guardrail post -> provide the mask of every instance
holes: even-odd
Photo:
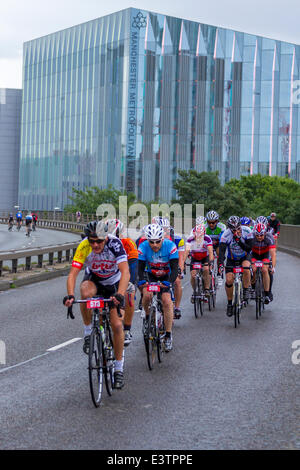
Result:
[[[53,252],[49,252],[49,265],[53,265],[53,261],[54,253]]]
[[[58,263],[62,263],[62,251],[58,251]]]
[[[29,257],[26,257],[26,265],[25,269],[28,271],[29,270],[31,270],[31,256],[27,256]]]
[[[69,263],[70,257],[70,249],[68,250],[66,250],[66,261],[68,261]]]
[[[39,255],[38,256],[38,267],[41,268],[42,268],[43,264],[43,254]]]
[[[17,271],[18,259],[13,259],[12,262],[12,273],[17,273]]]
[[[1,259],[0,264],[0,278],[2,276],[2,272],[3,262]]]

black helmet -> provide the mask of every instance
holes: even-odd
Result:
[[[92,237],[97,238],[96,228],[98,223],[98,221],[91,221],[93,222],[89,222],[84,229],[84,232],[86,236],[87,237],[91,236]]]
[[[237,216],[231,216],[227,221],[227,226],[230,230],[234,230],[238,229],[241,225],[241,222],[239,217]]]

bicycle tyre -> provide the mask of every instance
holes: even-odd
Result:
[[[257,319],[261,316],[262,302],[262,283],[261,274],[262,273],[258,272],[255,286],[256,298],[256,319]]]
[[[152,370],[154,366],[155,360],[155,345],[156,347],[155,340],[155,318],[153,318],[153,308],[150,308],[150,311],[148,317],[146,317],[147,324],[146,326],[147,332],[145,336],[144,337],[145,346],[149,370]]]
[[[161,314],[161,321],[163,322],[161,326],[161,328],[160,329],[158,324],[156,329],[157,335],[157,341],[156,339],[157,347],[157,355],[159,363],[161,363],[163,359],[164,353],[164,340],[165,330],[164,325],[163,314]]]
[[[113,347],[111,327],[107,325],[106,333],[105,346],[102,341],[103,353],[103,367],[105,382],[106,389],[109,396],[112,396],[114,385],[114,351]]]
[[[93,328],[90,338],[90,344],[88,360],[89,379],[90,389],[92,400],[95,407],[98,408],[100,404],[102,398],[103,386],[103,348],[102,339],[100,334],[97,328]]]
[[[240,323],[239,318],[239,307],[238,305],[239,301],[239,297],[238,292],[235,285],[234,284],[233,301],[233,310],[234,322],[234,326],[236,329],[239,323]]]

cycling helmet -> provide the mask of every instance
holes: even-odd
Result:
[[[158,224],[160,225],[163,218],[162,216],[155,216],[154,218],[153,216],[151,223],[154,224]]]
[[[211,210],[213,211],[209,211],[206,216],[206,220],[209,221],[219,221],[219,214],[215,211]]]
[[[258,236],[265,235],[267,232],[267,225],[262,223],[256,223],[253,229],[254,235]]]
[[[88,237],[90,236],[96,238],[97,236],[96,229],[98,222],[96,221],[91,221],[93,222],[89,222],[84,229],[85,236]]]
[[[227,226],[231,231],[236,230],[241,227],[241,221],[239,217],[237,216],[231,216],[227,221]]]
[[[160,225],[156,224],[150,224],[144,228],[144,232],[147,239],[150,240],[159,240],[163,239],[164,233],[163,229]]]
[[[270,215],[270,217],[276,217],[276,213],[274,212],[273,211]]]
[[[204,237],[204,236],[206,232],[205,226],[202,222],[202,224],[197,224],[193,229],[193,235],[198,238],[199,237]]]
[[[170,222],[168,218],[162,218],[159,223],[159,225],[161,225],[164,229],[168,228],[169,230],[170,226]]]
[[[108,233],[114,236],[119,237],[119,235],[123,232],[124,228],[124,224],[118,219],[110,219],[106,221],[106,222],[108,226]]]
[[[206,222],[206,218],[203,216],[198,216],[196,219],[196,225],[203,224]]]
[[[263,224],[268,225],[269,221],[268,221],[267,217],[263,216],[259,216],[259,218],[258,216],[255,222],[255,224],[259,224],[259,223]]]
[[[103,221],[99,221],[97,224],[96,229],[96,236],[100,239],[105,239],[109,233],[109,227],[107,222]]]
[[[250,225],[252,221],[251,220],[249,217],[241,217],[240,222],[241,220],[241,225]]]

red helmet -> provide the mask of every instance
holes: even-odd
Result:
[[[267,225],[262,223],[258,223],[254,225],[253,231],[256,236],[261,236],[266,234],[267,232]]]

